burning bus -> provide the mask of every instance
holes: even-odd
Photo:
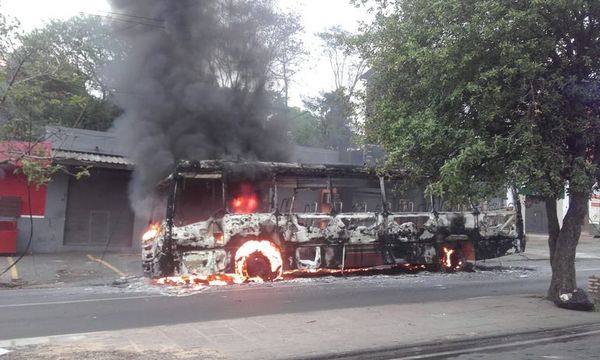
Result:
[[[349,271],[360,269],[415,266],[456,271],[476,261],[524,251],[525,240],[515,211],[511,208],[491,211],[449,212],[417,212],[395,195],[394,176],[380,176],[373,169],[348,165],[311,165],[284,163],[212,161],[181,161],[175,170],[160,186],[165,198],[166,211],[164,219],[152,224],[143,237],[143,267],[145,275],[155,278],[186,275],[213,282],[241,282],[251,279],[266,281],[278,279],[286,272]]]

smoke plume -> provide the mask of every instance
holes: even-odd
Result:
[[[111,2],[114,21],[114,37],[126,50],[124,58],[113,63],[107,71],[117,102],[124,112],[115,122],[114,129],[136,167],[130,187],[130,198],[136,214],[146,217],[150,210],[152,192],[158,181],[174,169],[177,161],[183,159],[241,159],[279,161],[286,159],[287,140],[282,130],[270,117],[267,87],[272,53],[269,43],[269,25],[276,15],[269,1],[233,0],[115,0]]]

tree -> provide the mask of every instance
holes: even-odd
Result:
[[[288,125],[290,138],[292,142],[298,145],[313,147],[322,147],[323,145],[320,129],[320,119],[311,114],[309,111],[303,110],[297,107],[291,107],[288,111]]]
[[[365,70],[366,62],[358,56],[355,50],[348,41],[351,37],[350,33],[338,27],[334,27],[325,32],[318,34],[323,43],[323,52],[328,59],[331,68],[334,87],[332,91],[324,92],[320,96],[305,100],[305,106],[311,114],[319,119],[319,135],[322,146],[336,150],[346,150],[352,147],[355,141],[355,131],[357,119],[356,90],[359,81]]]
[[[0,141],[22,141],[30,145],[26,147],[18,146],[3,156],[6,162],[22,164],[20,168],[31,181],[39,185],[50,180],[50,176],[61,168],[50,164],[49,154],[39,151],[39,144],[47,140],[45,125],[58,125],[103,130],[108,128],[119,111],[111,100],[111,91],[104,86],[100,75],[100,68],[119,54],[115,46],[107,47],[110,27],[98,16],[82,16],[63,21],[52,21],[44,27],[27,33],[21,32],[18,22],[2,16],[0,22],[1,63],[0,68]]]
[[[272,35],[272,41],[274,52],[274,63],[271,69],[272,75],[276,81],[281,82],[282,93],[285,107],[289,107],[289,90],[294,76],[297,72],[301,63],[307,54],[303,42],[300,37],[303,31],[299,15],[292,13],[287,14],[279,14],[275,22],[274,31]]]
[[[110,29],[99,16],[82,16],[63,21],[52,21],[43,28],[24,34],[15,27],[11,33],[4,35],[4,39],[11,42],[10,46],[6,46],[3,52],[4,64],[0,81],[0,108],[3,127],[11,138],[23,138],[23,134],[13,133],[22,125],[33,129],[37,138],[45,125],[52,124],[103,130],[109,127],[119,110],[112,103],[110,90],[104,86],[98,70],[117,55],[105,45]]]
[[[446,1],[406,0],[402,1],[376,1],[376,19],[355,41],[370,64],[373,72],[369,86],[371,113],[366,128],[371,139],[383,143],[390,154],[389,166],[401,166],[419,183],[427,185],[430,192],[448,197],[456,201],[477,201],[511,186],[546,198],[549,221],[549,248],[553,275],[547,296],[557,302],[560,294],[576,288],[574,257],[592,186],[599,178],[600,146],[600,3],[593,0],[560,1],[550,0],[497,1],[487,0],[450,0]],[[569,208],[560,228],[556,213],[556,202],[566,187],[569,197]]]
[[[323,43],[323,50],[329,61],[333,76],[334,84],[334,92],[344,88],[344,94],[350,98],[354,95],[358,83],[366,68],[366,63],[364,58],[359,57],[349,40],[352,36],[349,32],[339,27],[332,27],[327,32],[323,32],[318,34]]]
[[[311,146],[318,147],[323,146],[322,143],[321,133],[319,128],[320,124],[320,119],[308,111],[297,107],[292,107],[286,106],[284,96],[277,92],[272,92],[270,98],[272,99],[271,110],[271,121],[276,123],[283,127],[291,143],[304,146]]]
[[[327,92],[318,97],[305,100],[304,104],[310,114],[318,120],[316,129],[318,133],[319,144],[324,147],[334,150],[346,150],[350,148],[353,143],[353,137],[352,122],[354,114],[354,107],[344,89],[345,88],[341,88],[334,91]]]

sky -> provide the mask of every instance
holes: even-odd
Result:
[[[328,60],[322,53],[319,40],[315,34],[324,31],[333,26],[340,26],[344,29],[352,32],[357,30],[359,21],[367,21],[369,17],[365,10],[357,8],[350,4],[348,0],[278,0],[282,9],[294,10],[301,14],[305,32],[303,40],[310,53],[298,74],[290,90],[290,105],[301,106],[303,98],[319,96],[320,92],[333,90],[333,77]],[[49,19],[63,19],[83,13],[102,15],[111,10],[106,0],[0,0],[0,5],[3,13],[16,17],[26,31],[42,26]]]

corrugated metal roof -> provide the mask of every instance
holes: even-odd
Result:
[[[127,158],[120,156],[108,155],[102,154],[62,150],[58,150],[54,149],[53,152],[53,159],[59,161],[69,160],[73,160],[78,162],[94,164],[106,164],[130,167],[134,165]]]
[[[97,153],[118,156],[126,156],[126,151],[122,143],[118,141],[114,132],[107,132],[91,130],[70,128],[55,126],[46,126],[46,138],[50,140],[53,148],[68,151],[72,151],[88,153]]]

